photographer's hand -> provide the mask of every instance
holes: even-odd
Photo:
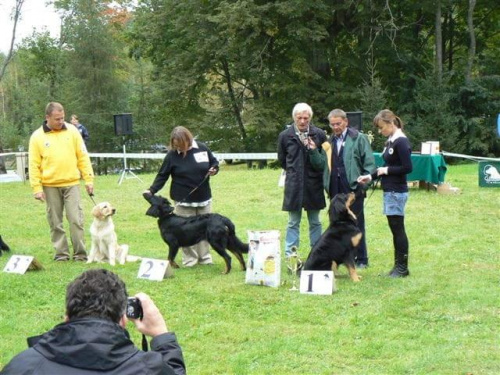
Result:
[[[142,333],[148,336],[153,337],[157,336],[164,333],[167,333],[168,331],[165,321],[162,315],[157,307],[148,295],[144,293],[139,293],[134,296],[141,301],[143,312],[143,319],[130,319],[135,325],[138,330]]]

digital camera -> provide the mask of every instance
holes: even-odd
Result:
[[[133,297],[129,297],[127,300],[127,305],[126,314],[127,318],[136,319],[142,319],[143,317],[143,312],[141,302],[138,298]]]

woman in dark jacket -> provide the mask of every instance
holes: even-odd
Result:
[[[209,181],[209,177],[218,173],[219,163],[207,146],[201,142],[195,141],[190,131],[184,127],[178,126],[173,129],[170,136],[170,148],[151,187],[145,193],[154,194],[163,188],[171,176],[170,196],[176,203],[176,212],[179,216],[188,217],[211,213],[211,206],[212,196]],[[208,241],[202,241],[194,246],[182,247],[183,265],[189,267],[199,264],[213,264]]]
[[[326,140],[326,133],[310,123],[313,115],[311,107],[305,103],[297,103],[292,112],[294,123],[280,134],[278,140],[278,160],[286,174],[282,209],[289,212],[289,217],[285,240],[285,257],[290,256],[292,252],[291,247],[299,247],[300,233],[300,225],[302,213],[302,208],[306,210],[308,216],[310,244],[311,249],[320,238],[322,231],[319,215],[320,210],[326,207],[323,186],[323,174],[326,162],[321,146]]]
[[[400,118],[395,115],[392,111],[385,109],[378,113],[373,122],[380,133],[388,138],[388,140],[382,154],[384,162],[384,166],[379,168],[370,175],[361,176],[357,179],[359,183],[367,183],[375,179],[381,179],[382,189],[383,189],[384,213],[387,217],[388,223],[393,236],[393,242],[395,253],[395,262],[394,266],[389,273],[389,276],[394,278],[405,277],[409,275],[408,264],[409,242],[406,234],[404,220],[405,208],[408,197],[407,175],[412,172],[411,147],[408,139],[402,131],[403,124]]]

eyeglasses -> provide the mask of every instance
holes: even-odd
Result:
[[[330,125],[331,127],[340,126],[344,123],[342,122],[337,122],[335,123],[330,123]]]

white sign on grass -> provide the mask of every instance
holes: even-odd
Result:
[[[30,265],[34,258],[33,256],[13,255],[9,260],[4,268],[3,272],[11,273],[24,274],[28,269]]]
[[[137,278],[146,279],[156,281],[161,281],[165,278],[173,276],[173,269],[168,260],[155,259],[147,258],[143,258],[138,272]]]
[[[334,275],[332,271],[306,271],[302,270],[300,280],[300,293],[305,294],[330,295],[336,290],[335,285],[335,280]]]

